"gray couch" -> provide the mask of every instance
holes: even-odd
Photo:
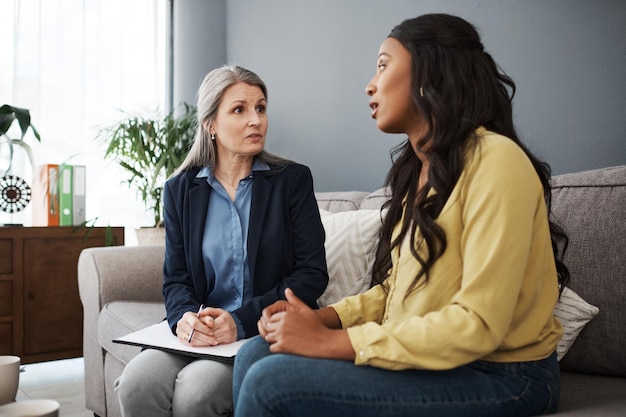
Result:
[[[626,416],[626,272],[626,165],[553,177],[553,210],[556,218],[569,234],[570,243],[566,258],[572,277],[570,287],[584,299],[599,308],[599,314],[589,322],[561,362],[562,382],[560,416]],[[77,264],[80,294],[84,309],[84,350],[86,406],[98,416],[120,417],[119,407],[112,383],[121,373],[126,363],[139,352],[139,348],[111,343],[113,339],[162,320],[165,314],[161,291],[163,247],[147,246],[84,249]],[[333,192],[316,194],[320,208],[333,212],[380,207],[385,198],[382,189],[373,192]]]

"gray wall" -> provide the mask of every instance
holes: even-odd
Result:
[[[402,141],[404,137],[380,133],[369,116],[365,86],[374,73],[378,48],[393,26],[408,18],[431,12],[447,12],[466,18],[479,28],[486,48],[517,84],[518,90],[514,103],[516,122],[520,135],[538,155],[550,163],[555,174],[626,163],[626,142],[622,134],[626,99],[626,2],[619,0],[529,0],[523,1],[469,0],[397,0],[393,1],[371,0],[229,0],[225,2],[226,60],[252,69],[266,81],[269,91],[269,119],[268,149],[308,165],[312,169],[317,191],[352,190],[373,190],[382,185],[390,164],[389,149]],[[195,53],[208,53],[207,40],[200,35],[186,38]],[[199,80],[186,79],[193,92],[192,102]],[[203,75],[213,67],[192,68]],[[175,0],[181,3],[194,4],[192,0]],[[182,25],[188,31],[192,25]]]
[[[197,90],[204,76],[212,69],[222,65],[227,60],[226,27],[226,0],[168,0],[170,14],[168,16],[172,35],[168,53],[172,60],[168,73],[170,80],[168,91],[169,106],[176,107],[182,102],[195,104]]]

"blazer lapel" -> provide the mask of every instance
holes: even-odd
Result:
[[[250,272],[253,278],[255,269],[257,256],[261,238],[263,231],[263,223],[268,207],[273,183],[268,179],[272,177],[267,175],[263,172],[256,172],[253,181],[253,185],[251,206],[250,221],[248,235],[248,259]]]
[[[188,221],[186,226],[189,238],[187,242],[193,267],[192,278],[196,287],[196,292],[199,300],[204,300],[207,293],[206,273],[202,256],[202,244],[207,213],[208,204],[210,196],[210,187],[205,178],[193,178],[194,185],[190,188],[189,192]]]

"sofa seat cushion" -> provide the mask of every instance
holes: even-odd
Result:
[[[166,316],[164,303],[154,302],[139,302],[119,301],[109,303],[104,306],[99,316],[98,329],[98,341],[104,350],[113,355],[125,365],[142,349],[138,347],[111,342],[112,340],[162,321]]]
[[[612,417],[623,416],[626,409],[626,378],[568,372],[561,372],[561,381],[560,406],[557,416],[568,417],[582,417],[599,416]]]

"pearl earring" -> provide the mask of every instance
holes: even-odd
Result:
[[[211,134],[210,136],[212,141],[215,141],[216,136],[214,135],[216,134]]]

